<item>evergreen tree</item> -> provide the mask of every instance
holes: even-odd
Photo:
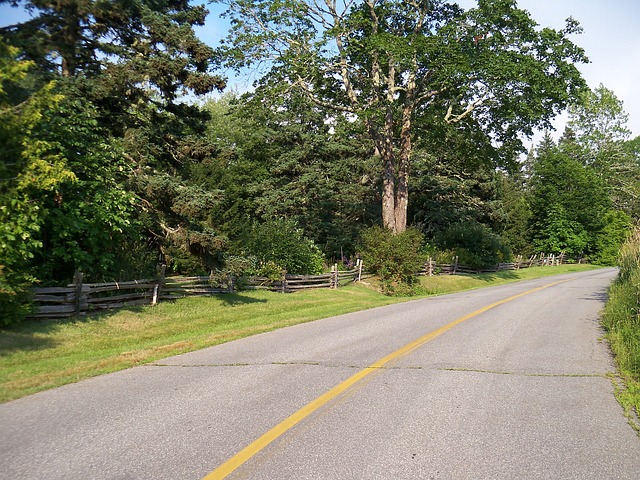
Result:
[[[204,23],[207,12],[203,6],[191,6],[187,0],[136,1],[106,0],[84,0],[40,1],[0,0],[31,11],[32,19],[0,29],[0,36],[35,66],[28,80],[11,92],[13,104],[18,104],[39,89],[43,82],[55,80],[55,92],[63,98],[58,111],[43,111],[42,127],[32,130],[33,137],[53,145],[56,155],[65,160],[78,183],[73,187],[69,182],[60,185],[54,198],[44,198],[42,206],[46,219],[40,234],[43,247],[37,258],[43,277],[67,282],[72,271],[79,268],[90,274],[111,277],[134,274],[154,264],[158,259],[145,253],[145,246],[154,246],[166,260],[195,257],[200,269],[209,268],[221,243],[206,221],[204,212],[217,200],[215,194],[187,184],[184,173],[192,163],[202,161],[213,148],[200,139],[205,127],[206,113],[180,99],[183,94],[202,94],[224,87],[224,80],[211,72],[212,49],[196,37],[193,27]]]
[[[353,255],[355,251],[354,239],[359,235],[360,230],[374,222],[379,211],[377,205],[378,178],[369,174],[375,161],[372,147],[367,141],[360,124],[326,116],[325,112],[299,93],[293,92],[274,97],[269,95],[270,90],[258,88],[255,92],[238,99],[237,104],[216,114],[223,115],[224,121],[214,118],[216,131],[211,133],[218,138],[220,134],[228,137],[220,142],[223,147],[215,163],[210,166],[208,177],[224,186],[224,207],[219,210],[218,218],[229,236],[241,240],[252,221],[265,222],[273,219],[288,218],[301,227],[305,235],[311,239],[331,258]],[[227,129],[231,123],[235,129]]]

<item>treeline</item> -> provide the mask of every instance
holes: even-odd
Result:
[[[573,100],[569,127],[557,144],[548,136],[521,162],[519,144],[512,137],[496,140],[500,117],[497,112],[490,130],[481,128],[487,118],[459,117],[459,122],[434,115],[434,108],[448,105],[444,100],[413,112],[410,158],[397,182],[409,178],[407,221],[411,228],[397,237],[378,227],[382,224],[390,151],[383,155],[367,113],[343,114],[303,92],[278,63],[258,81],[252,93],[187,100],[226,88],[224,79],[215,73],[214,60],[224,53],[200,42],[192,27],[204,24],[206,9],[186,2],[101,2],[11,2],[33,11],[30,21],[0,29],[0,308],[0,324],[22,318],[29,308],[28,295],[31,285],[67,284],[76,270],[84,271],[86,281],[123,280],[152,276],[158,264],[166,264],[169,273],[200,274],[215,270],[277,277],[283,273],[320,273],[327,264],[352,261],[357,254],[402,253],[419,262],[422,255],[459,256],[461,263],[479,267],[509,260],[511,254],[556,253],[585,256],[595,262],[611,264],[633,220],[640,216],[640,139],[630,140],[621,103],[604,86],[592,91],[577,89],[553,105]],[[475,62],[483,45],[472,39],[473,48],[461,53]],[[401,284],[407,277],[400,267],[396,279]],[[390,150],[396,127],[389,124]],[[510,136],[519,130],[509,123]]]

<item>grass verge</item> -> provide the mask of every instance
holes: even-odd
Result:
[[[640,433],[640,272],[640,227],[638,227],[620,251],[620,273],[618,278],[610,288],[609,293],[609,300],[606,306],[603,317],[603,324],[621,376],[624,383],[623,388],[618,388],[616,394],[627,415],[632,426]]]
[[[268,292],[245,292],[237,294],[202,298],[187,298],[171,303],[164,303],[154,307],[142,307],[82,318],[31,322],[0,329],[0,402],[4,402],[44,390],[98,375],[146,363],[169,356],[199,349],[255,334],[336,315],[414,299],[420,297],[394,298],[379,294],[373,278],[364,283],[351,285],[337,290],[320,289],[282,295]],[[584,265],[569,265],[556,267],[540,267],[511,272],[477,275],[426,277],[421,278],[424,296],[448,293],[594,268]]]

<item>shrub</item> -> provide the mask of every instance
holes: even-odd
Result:
[[[484,225],[474,222],[463,222],[451,226],[435,238],[436,245],[443,250],[452,250],[459,258],[459,264],[478,269],[492,267],[511,258],[508,248],[497,235]]]
[[[32,311],[31,296],[31,287],[36,279],[27,275],[5,273],[5,267],[0,264],[0,313],[0,325],[7,325],[21,322]]]
[[[423,236],[421,232],[414,228],[409,228],[404,232],[396,234],[385,228],[379,227],[373,227],[364,231],[361,236],[360,247],[365,268],[381,277],[383,291],[390,295],[410,295],[416,293],[417,278],[416,274],[423,269],[427,256],[422,252]]]
[[[620,251],[619,259],[620,271],[618,277],[609,290],[609,299],[605,308],[603,318],[603,324],[620,370],[627,383],[627,389],[623,403],[626,409],[633,408],[640,413],[640,226],[638,226]]]
[[[295,222],[283,219],[278,219],[254,226],[247,245],[249,253],[255,256],[263,266],[271,263],[270,272],[275,266],[292,274],[321,274],[324,267],[324,257],[313,241],[305,237],[302,231]]]
[[[616,265],[621,247],[624,243],[632,227],[632,219],[625,213],[621,211],[611,211],[604,214],[603,221],[604,226],[597,236],[595,243],[595,252],[590,256],[593,263],[604,265]]]
[[[255,275],[259,277],[263,277],[275,282],[281,280],[283,276],[287,273],[285,269],[278,264],[272,261],[268,261],[262,263],[258,265],[255,271]]]

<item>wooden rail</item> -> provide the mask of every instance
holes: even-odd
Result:
[[[279,280],[257,277],[228,277],[222,280],[213,276],[182,276],[164,277],[164,267],[156,278],[122,282],[84,283],[82,273],[77,273],[72,284],[65,287],[33,288],[35,310],[29,317],[36,318],[64,318],[99,311],[139,305],[154,305],[159,302],[191,296],[210,296],[231,293],[241,290],[255,290],[262,289],[281,292],[292,292],[312,288],[336,288],[358,280],[362,274],[362,264],[359,262],[355,269],[340,272],[335,264],[330,273],[319,275],[285,275]]]
[[[521,256],[516,257],[516,261],[509,263],[500,263],[494,267],[484,268],[477,268],[464,265],[458,263],[458,257],[454,257],[453,263],[438,263],[430,258],[425,264],[424,269],[418,274],[430,276],[444,274],[470,274],[493,273],[501,271],[518,270],[535,266],[550,266],[561,265],[570,261],[574,263],[582,263],[582,258],[570,258],[563,254],[557,255],[550,255],[541,254],[537,255],[533,255],[527,259]]]
[[[277,280],[260,277],[228,277],[221,280],[218,276],[181,276],[165,277],[163,267],[156,278],[120,282],[84,283],[82,273],[77,273],[74,278],[74,282],[64,287],[33,288],[35,310],[29,317],[36,318],[64,318],[99,311],[139,305],[154,305],[162,301],[173,300],[189,296],[208,296],[232,293],[241,290],[267,290],[281,292],[292,292],[313,288],[336,288],[360,280],[363,274],[363,264],[359,260],[355,268],[345,271],[340,271],[337,264],[332,267],[331,272],[320,275],[285,275]],[[490,269],[478,269],[459,264],[456,256],[451,264],[437,263],[430,258],[419,275],[432,275],[471,274],[513,270],[542,265],[559,265],[567,259],[564,255],[554,256],[539,255],[525,259],[520,256],[512,263],[502,263]]]

